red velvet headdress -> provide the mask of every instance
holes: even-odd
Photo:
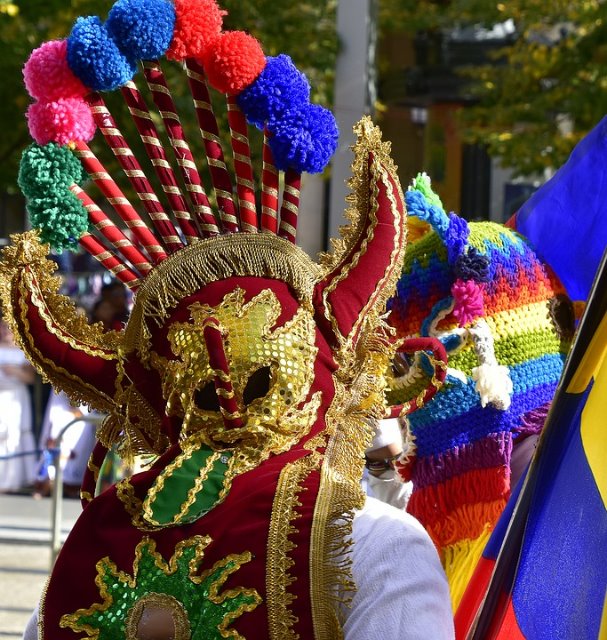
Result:
[[[284,56],[258,60],[258,50],[245,34],[221,31],[221,14],[214,3],[118,0],[105,23],[90,18],[78,20],[66,45],[49,43],[32,55],[26,77],[36,102],[28,117],[38,142],[25,153],[20,179],[37,230],[16,236],[4,255],[0,274],[3,306],[21,347],[38,370],[73,399],[108,413],[83,491],[86,508],[60,556],[45,599],[43,614],[46,637],[70,639],[77,630],[93,637],[110,622],[99,613],[117,605],[112,593],[130,575],[129,603],[119,622],[128,632],[146,607],[170,609],[177,629],[183,617],[206,633],[237,629],[244,637],[302,637],[333,638],[340,632],[333,603],[339,586],[348,591],[347,563],[342,563],[352,510],[361,505],[362,454],[370,439],[368,419],[384,414],[383,374],[393,353],[380,318],[388,297],[392,294],[405,245],[405,209],[389,148],[367,117],[357,125],[348,226],[331,254],[314,263],[295,243],[301,171],[320,171],[331,156],[334,123],[327,111],[310,103],[301,76]],[[80,243],[137,294],[125,331],[108,333],[86,323],[62,295],[42,237],[60,246]],[[188,588],[224,568],[235,604],[214,627],[168,600],[146,601],[144,585],[152,589],[146,563],[152,557],[167,580],[191,552],[196,559],[181,579]],[[142,62],[143,77],[158,112],[148,111],[143,91],[130,79],[137,59],[156,58],[165,52],[172,59],[183,59],[205,152],[213,196],[207,194],[159,61]],[[93,498],[96,469],[107,448],[114,446],[125,455],[150,452],[160,456],[152,468]],[[120,88],[156,176],[148,178],[97,90]],[[95,124],[103,135],[141,204],[134,206],[85,141]],[[207,82],[226,93],[235,181],[227,168]],[[256,193],[245,119],[265,129],[260,194]],[[85,173],[116,212],[111,216],[84,191]],[[36,71],[45,66],[67,91],[38,87]],[[210,35],[189,20],[188,10],[203,7]],[[66,126],[68,110],[81,115],[79,127]],[[162,141],[167,137],[176,161],[172,167]],[[245,53],[236,60],[231,53],[240,46]]]

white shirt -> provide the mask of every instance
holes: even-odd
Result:
[[[355,515],[353,523],[352,571],[357,588],[350,610],[344,611],[346,618],[344,626],[345,640],[452,640],[454,636],[453,618],[447,581],[436,550],[427,533],[419,522],[409,514],[368,496],[363,509]]]
[[[418,521],[410,515],[373,498],[367,498],[364,508],[355,514],[353,522],[352,570],[357,589],[354,595],[351,608],[343,610],[345,640],[454,640],[453,620],[447,581],[435,548],[426,532]],[[37,640],[37,609],[24,632],[23,640]]]

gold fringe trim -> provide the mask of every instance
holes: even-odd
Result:
[[[266,578],[266,590],[270,640],[298,640],[300,635],[293,631],[293,626],[298,620],[289,609],[296,597],[287,589],[298,579],[289,572],[295,563],[289,556],[296,544],[288,538],[298,532],[293,522],[302,515],[296,511],[302,505],[297,496],[302,490],[302,484],[312,470],[320,465],[321,457],[319,453],[313,453],[285,466],[281,472],[275,494],[268,538]]]
[[[326,273],[330,273],[339,267],[359,240],[365,228],[365,215],[369,207],[369,174],[368,167],[369,153],[373,154],[375,164],[381,164],[396,184],[400,184],[397,177],[397,167],[391,157],[391,143],[382,141],[381,129],[373,124],[370,116],[365,116],[352,128],[357,136],[357,141],[353,147],[354,159],[351,166],[352,178],[347,182],[351,192],[346,199],[348,206],[344,215],[350,224],[341,226],[339,230],[341,237],[330,240],[333,251],[329,253],[321,253],[319,257],[320,265]]]
[[[373,432],[370,421],[381,419],[385,412],[384,390],[385,382],[383,374],[394,353],[394,346],[387,342],[382,320],[377,315],[368,318],[369,332],[362,336],[355,353],[344,350],[337,357],[340,367],[334,377],[336,393],[326,417],[329,438],[321,471],[321,481],[312,526],[310,559],[312,611],[316,640],[335,640],[343,637],[342,624],[339,613],[339,605],[349,606],[356,588],[351,571],[352,524],[355,510],[363,508],[365,498],[360,482],[364,465],[364,451],[371,443]]]
[[[151,334],[148,322],[161,326],[171,311],[185,298],[195,293],[209,283],[235,276],[252,276],[276,279],[287,283],[295,290],[303,306],[310,309],[314,286],[322,277],[322,272],[306,253],[288,241],[269,233],[249,234],[242,233],[209,238],[184,248],[174,254],[157,266],[144,281],[137,293],[134,306],[125,331],[125,346],[127,353],[136,349],[142,358],[146,359]]]

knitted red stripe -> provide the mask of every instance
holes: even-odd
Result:
[[[195,215],[200,227],[203,237],[217,235],[220,231],[209,201],[204,189],[202,181],[178,115],[176,107],[167,84],[160,64],[155,61],[150,62],[143,62],[144,73],[154,101],[162,118],[184,180],[185,186],[192,202]]]
[[[121,91],[143,143],[144,147],[162,187],[170,207],[185,237],[190,242],[200,237],[198,230],[192,222],[192,217],[175,176],[159,137],[148,108],[143,97],[133,82],[128,82]]]
[[[238,232],[237,212],[232,196],[232,185],[229,173],[226,166],[219,136],[219,131],[212,107],[209,91],[203,69],[199,64],[192,60],[187,60],[186,69],[201,134],[204,144],[209,170],[216,195],[220,218],[224,229],[229,232]]]
[[[131,263],[137,270],[140,275],[145,275],[153,268],[147,259],[97,205],[88,194],[77,185],[73,184],[70,189],[81,201],[86,209],[90,220],[97,229],[127,261]]]
[[[258,232],[255,196],[255,190],[247,125],[245,117],[237,104],[235,96],[229,96],[227,105],[228,109],[228,116],[234,160],[239,207],[239,214],[242,230],[246,232]]]
[[[295,244],[296,238],[299,202],[300,200],[301,174],[293,170],[289,169],[285,175],[285,183],[282,204],[280,214],[280,224],[279,235]]]
[[[209,357],[209,365],[215,373],[215,387],[224,423],[227,429],[238,428],[242,427],[244,423],[235,396],[229,373],[229,364],[226,356],[221,328],[217,320],[213,318],[207,318],[203,323],[203,334]]]
[[[278,172],[275,167],[272,153],[268,143],[268,134],[264,132],[263,160],[262,171],[262,185],[261,204],[262,208],[261,219],[261,230],[276,233],[277,229],[278,208],[279,180]]]
[[[506,466],[484,469],[474,469],[439,484],[427,486],[419,490],[414,490],[408,505],[407,510],[425,526],[442,545],[452,543],[467,537],[476,537],[481,533],[474,528],[480,525],[481,531],[485,524],[495,525],[495,504],[499,502],[504,504],[510,493],[510,472]],[[468,513],[468,518],[455,517],[455,513],[459,514]]]
[[[81,237],[79,241],[80,245],[97,260],[119,280],[131,289],[135,289],[139,286],[140,282],[136,275],[129,269],[109,250],[96,238],[86,231]]]
[[[81,141],[75,141],[75,151],[89,175],[127,226],[138,239],[156,264],[167,258],[166,252],[159,244],[157,239],[144,222],[106,170],[87,145]]]
[[[94,119],[110,148],[120,164],[147,212],[165,247],[171,252],[178,250],[184,246],[173,224],[168,217],[139,163],[117,126],[115,121],[99,94],[93,94],[88,98]]]

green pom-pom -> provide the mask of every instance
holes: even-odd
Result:
[[[442,202],[439,196],[432,190],[430,177],[424,172],[418,174],[412,183],[412,189],[416,190],[423,194],[428,202],[432,205],[444,210]]]
[[[67,147],[63,147],[55,143],[50,143],[43,146],[36,144],[30,145],[24,152],[22,156],[18,178],[18,183],[22,191],[27,198],[44,198],[64,194],[73,183],[82,185],[87,175],[80,161]]]
[[[27,208],[32,226],[40,230],[42,241],[48,243],[55,249],[59,251],[66,249],[76,249],[80,238],[84,232],[88,230],[89,226],[87,211],[79,199],[71,192],[67,190],[61,195],[54,194],[48,197],[30,199],[27,204]]]

